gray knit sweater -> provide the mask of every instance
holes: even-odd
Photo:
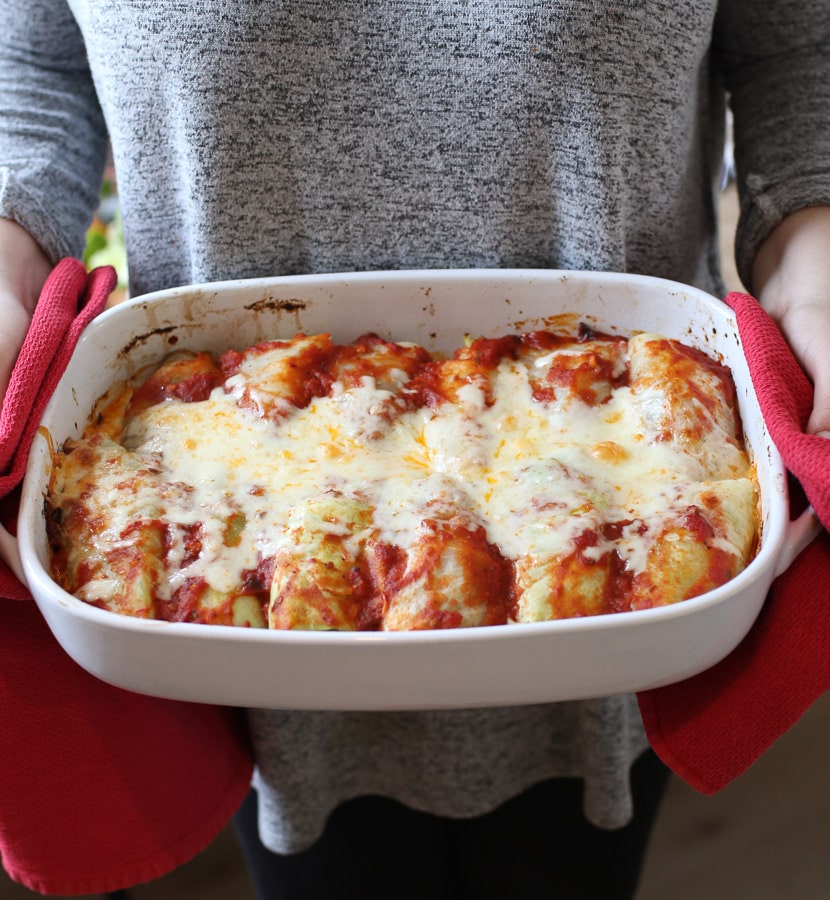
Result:
[[[53,258],[79,254],[97,194],[109,134],[116,164],[133,294],[190,282],[271,274],[409,267],[569,267],[647,272],[719,290],[714,188],[721,164],[725,90],[733,100],[742,204],[737,258],[745,279],[758,243],[789,210],[830,200],[830,57],[828,0],[605,0],[284,0],[0,0],[0,213],[28,227]],[[418,808],[455,816],[477,815],[546,776],[584,777],[586,815],[604,827],[620,826],[630,815],[627,768],[646,745],[634,698],[619,696],[595,701],[518,708],[408,713],[251,712],[264,842],[277,851],[303,849],[320,833],[328,810],[345,798],[367,793],[392,795]]]

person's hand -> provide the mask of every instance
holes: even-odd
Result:
[[[813,301],[795,301],[777,321],[797,359],[814,384],[814,406],[807,428],[808,432],[830,434],[830,281],[822,303]]]
[[[814,207],[799,211],[786,218],[772,233],[759,250],[753,269],[753,287],[757,298],[777,323],[802,367],[814,383],[814,407],[806,429],[811,433],[830,432],[830,207]]]
[[[4,398],[10,375],[29,326],[36,302],[44,282],[51,269],[51,264],[38,244],[25,229],[9,219],[0,219],[0,403]]]

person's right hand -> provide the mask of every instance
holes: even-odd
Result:
[[[51,264],[39,245],[29,233],[15,222],[7,219],[0,219],[0,403],[5,396],[11,372],[30,324],[33,312],[42,287],[51,269]]]
[[[830,206],[816,206],[799,210],[783,220],[761,246],[756,257],[752,276],[757,298],[779,326],[796,358],[814,385],[814,406],[806,431],[830,437],[830,251]]]

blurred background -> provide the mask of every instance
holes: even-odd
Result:
[[[87,233],[86,245],[82,259],[89,269],[106,265],[113,265],[118,275],[118,283],[111,302],[116,302],[123,297],[126,292],[128,281],[128,274],[126,254],[123,237],[115,174],[114,169],[110,163],[106,170],[102,185],[99,208]]]

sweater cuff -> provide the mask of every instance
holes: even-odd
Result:
[[[85,244],[86,227],[83,223],[83,217],[79,214],[70,233],[61,228],[55,211],[47,212],[37,195],[12,175],[8,167],[0,167],[0,218],[11,219],[28,231],[39,244],[51,262],[55,264],[61,259],[67,257],[81,258]]]
[[[752,293],[752,267],[759,247],[781,221],[789,215],[803,208],[830,205],[830,171],[817,171],[775,183],[769,183],[762,176],[750,174],[746,179],[742,192],[740,214],[736,236],[736,253],[735,257],[738,273],[747,290]]]

